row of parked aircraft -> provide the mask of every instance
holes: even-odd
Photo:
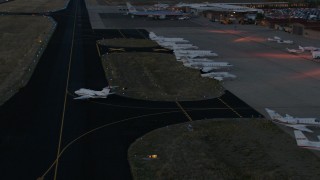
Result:
[[[299,46],[299,48],[297,49],[292,49],[286,48],[289,53],[299,54],[302,53],[306,52],[306,51],[311,53],[313,59],[320,59],[320,48],[311,46],[307,46],[305,47]]]
[[[272,37],[274,38],[267,38],[267,40],[272,42],[276,42],[280,44],[293,44],[293,41],[291,40],[283,40],[279,37],[277,36]]]
[[[272,122],[290,127],[294,128],[294,133],[296,141],[298,146],[304,148],[316,150],[320,150],[320,136],[318,135],[317,137],[319,141],[311,141],[304,135],[302,131],[312,133],[314,132],[310,129],[306,127],[308,126],[315,127],[320,127],[320,119],[314,118],[301,118],[293,117],[287,114],[284,117],[277,113],[273,110],[266,108],[266,111],[270,117],[272,121]]]
[[[290,53],[298,54],[303,53],[307,51],[311,53],[313,59],[320,59],[320,48],[318,47],[308,46],[304,47],[301,46],[300,45],[298,49],[292,49],[286,48],[286,50]],[[278,43],[293,44],[293,41],[291,40],[282,40],[280,37],[276,36],[272,37],[274,38],[267,38],[268,41],[276,42]]]
[[[153,10],[149,10],[139,11],[133,6],[128,2],[126,4],[128,9],[128,13],[133,19],[135,16],[148,17],[156,19],[166,19],[169,17],[177,17],[177,18],[182,20],[190,18],[189,17],[190,13],[186,13],[179,11],[165,10],[165,8],[157,9]]]
[[[213,60],[204,57],[216,57],[219,55],[209,50],[199,50],[199,48],[189,43],[189,41],[182,38],[172,38],[157,36],[154,32],[150,32],[149,37],[160,45],[167,48],[172,49],[178,61],[182,62],[185,67],[202,70],[203,74],[201,76],[215,79],[219,81],[236,78],[236,76],[227,72],[216,72],[224,69],[228,69],[233,66],[227,62],[216,62]]]

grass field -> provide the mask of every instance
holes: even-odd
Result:
[[[113,47],[155,47],[160,46],[154,41],[153,41],[146,39],[128,39],[122,38],[124,39],[118,38],[120,39],[108,39],[100,40],[96,43],[103,45]]]
[[[49,33],[52,29],[53,25],[51,21],[47,18],[39,16],[0,16],[0,43],[0,95],[0,105],[17,91],[23,86],[24,86],[29,79],[36,65],[37,61],[36,53],[42,45],[43,46],[45,38],[49,35]]]
[[[36,13],[40,12],[55,11],[64,8],[66,4],[69,0],[16,0],[5,3],[4,3],[0,5],[0,11],[3,12],[21,12]]]
[[[119,95],[135,98],[149,100],[173,101],[177,100],[181,101],[190,100],[200,100],[218,97],[223,94],[223,89],[218,82],[212,79],[202,78],[198,70],[185,68],[181,63],[176,61],[175,56],[171,54],[148,52],[124,52],[122,53],[114,53],[103,56],[102,60],[107,79],[110,84],[119,86],[125,89],[118,92]]]
[[[311,152],[297,147],[295,140],[269,121],[260,119],[245,119],[229,120],[222,119],[218,120],[213,120],[195,121],[190,123],[193,128],[188,128],[188,123],[170,126],[155,130],[136,140],[130,147],[128,153],[128,157],[132,174],[134,179],[242,179],[317,179],[320,174],[320,159]],[[147,157],[149,155],[157,155],[157,159],[151,159]]]

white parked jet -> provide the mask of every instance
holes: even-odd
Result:
[[[227,79],[232,79],[236,78],[236,76],[227,72],[210,72],[212,73],[201,74],[202,77],[206,77],[215,79],[219,81],[221,81]]]
[[[221,67],[218,66],[216,67],[204,67],[200,70],[203,72],[207,73],[213,71],[217,71],[218,70],[227,68],[228,67],[223,67],[219,66]]]
[[[166,19],[168,17],[179,17],[183,16],[188,15],[188,13],[184,13],[179,11],[163,10],[151,10],[139,11],[133,6],[128,2],[127,1],[128,14],[130,14],[133,19],[135,16],[146,17],[151,17],[155,19]]]
[[[320,119],[314,118],[301,118],[293,117],[287,114],[283,117],[279,114],[277,113],[273,110],[266,108],[265,109],[266,111],[270,117],[273,122],[287,126],[299,130],[309,132],[314,132],[306,127],[307,126],[320,126]]]
[[[176,38],[162,37],[158,36],[158,37],[151,39],[159,43],[166,42],[182,43],[188,43],[189,41],[182,38]]]
[[[299,46],[299,48],[300,49],[292,49],[286,48],[289,53],[299,54],[304,52],[304,49],[302,48],[300,48],[302,46]]]
[[[284,44],[282,43],[289,44],[293,44],[293,41],[291,40],[277,40],[277,43]]]
[[[296,141],[298,146],[304,148],[316,150],[320,150],[320,141],[309,141],[305,135],[300,131],[298,130],[294,130],[294,133]],[[319,140],[320,140],[320,136],[317,136]]]
[[[190,63],[184,63],[183,65],[186,67],[197,69],[201,69],[205,67],[219,67],[223,68],[232,67],[232,65],[230,63],[226,62],[192,62]]]
[[[193,58],[197,57],[214,56],[218,56],[218,54],[213,52],[209,50],[174,50],[174,53],[177,59],[181,59],[182,57]]]
[[[299,49],[302,49],[306,51],[320,51],[320,48],[311,46],[304,46],[306,47],[299,46]]]
[[[275,41],[275,42],[279,40],[281,40],[281,38],[276,36],[272,37],[274,38],[267,38],[268,41]]]
[[[202,62],[214,62],[214,60],[206,58],[183,58],[179,61],[182,61],[183,63],[187,63]]]
[[[97,91],[89,89],[82,88],[74,92],[80,97],[73,98],[76,99],[81,99],[98,98],[107,98],[108,95],[113,94],[115,94],[110,92],[112,88],[114,88],[117,86],[108,86],[104,88],[100,91]]]
[[[313,59],[320,59],[320,51],[312,51],[312,55]]]
[[[150,32],[149,34],[149,38],[158,42],[158,43],[169,42],[175,43],[176,42],[185,43],[190,41],[183,39],[185,38],[170,38],[161,36],[157,36],[154,32]]]
[[[178,44],[174,42],[163,42],[159,41],[158,44],[164,47],[175,50],[178,49],[198,49],[198,47],[191,44],[182,44],[180,43]]]

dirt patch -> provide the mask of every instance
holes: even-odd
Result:
[[[198,70],[185,68],[181,63],[176,61],[175,56],[171,54],[148,52],[126,52],[122,53],[115,53],[104,55],[102,58],[104,68],[108,82],[112,85],[118,85],[123,89],[117,92],[121,95],[134,98],[149,100],[173,101],[200,100],[218,97],[223,94],[223,89],[217,81],[210,79],[201,77]]]
[[[132,174],[134,179],[317,179],[320,174],[320,159],[311,152],[307,150],[297,147],[295,140],[281,130],[276,126],[267,120],[244,119],[230,120],[220,119],[222,120],[210,120],[200,121],[170,126],[153,131],[138,139],[129,147],[128,157]],[[157,159],[150,159],[147,155],[157,155]]]
[[[46,17],[38,16],[1,16],[0,19],[0,58],[0,105],[2,104],[16,92],[27,83],[40,57],[46,46],[48,39],[47,39],[53,32],[54,22],[50,19]]]
[[[0,5],[0,11],[3,12],[19,12],[36,13],[41,12],[56,11],[62,9],[66,6],[69,1],[70,0],[15,0],[7,3],[4,3]]]

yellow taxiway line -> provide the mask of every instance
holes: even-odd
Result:
[[[97,50],[99,55],[99,57],[101,57],[100,50],[98,44],[96,43]]]
[[[118,30],[123,37],[123,38],[127,38],[126,37],[120,30],[119,28]]]
[[[189,121],[192,121],[192,119],[188,113],[186,112],[178,101],[175,101],[177,105],[182,111],[185,115]]]
[[[230,106],[224,101],[220,98],[217,99],[219,100],[231,110],[238,116],[241,118],[242,118],[242,116]]]
[[[61,145],[62,141],[63,131],[65,116],[67,100],[68,90],[70,75],[71,65],[72,61],[73,49],[74,45],[74,41],[76,25],[77,14],[78,4],[79,4],[77,0],[77,2],[74,16],[74,21],[72,38],[71,47],[69,58],[68,70],[67,75],[67,80],[65,89],[64,102],[62,115],[61,120],[60,130],[59,137],[58,150],[57,148],[56,163],[55,165],[54,180],[58,179],[57,178],[57,174],[59,162],[60,153],[61,149]]]

